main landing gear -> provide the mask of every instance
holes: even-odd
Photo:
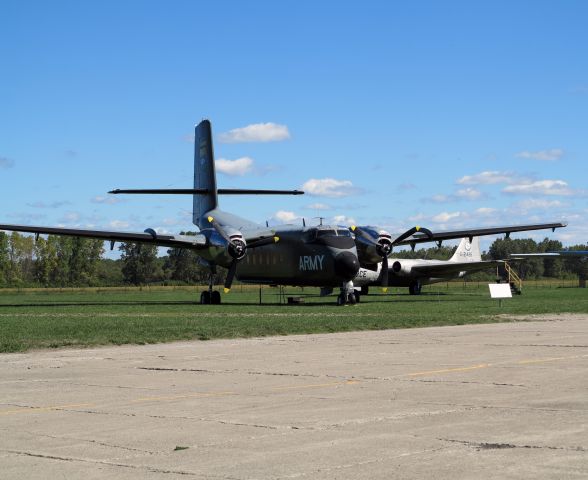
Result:
[[[350,305],[354,305],[360,301],[360,295],[358,291],[354,290],[353,284],[352,280],[342,285],[340,293],[337,298],[337,305],[339,306],[348,304]]]
[[[409,291],[410,295],[420,295],[421,293],[422,285],[420,281],[415,281],[409,285]]]
[[[221,296],[219,291],[213,290],[214,278],[216,271],[216,267],[211,267],[211,271],[209,277],[209,288],[201,293],[200,300],[200,304],[206,305],[207,304],[221,304]]]

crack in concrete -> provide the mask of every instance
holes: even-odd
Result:
[[[497,383],[499,382],[487,382],[465,381],[437,380],[411,379],[402,379],[399,381],[407,382],[430,383],[436,383],[459,384],[469,384],[489,386],[502,386],[513,387],[530,388],[523,384]]]
[[[581,413],[585,413],[588,411],[581,409],[563,409],[540,407],[536,407],[526,406],[522,407],[508,406],[486,405],[458,404],[450,403],[428,402],[418,402],[418,404],[425,405],[445,406],[452,407],[461,407],[475,409],[485,409],[508,410],[515,410],[522,411],[520,410],[551,412]]]
[[[239,373],[247,375],[259,375],[276,376],[299,377],[322,378],[322,375],[311,374],[295,373],[274,372],[252,371],[241,371],[237,369],[231,370],[219,370],[201,369],[183,368],[161,367],[137,367],[137,369],[141,370],[171,372],[188,372],[199,373],[222,374],[230,374]],[[326,375],[329,378],[345,378],[343,377],[338,377]]]
[[[39,458],[69,462],[79,462],[103,465],[109,466],[126,468],[138,470],[142,470],[154,473],[192,476],[204,478],[210,478],[210,476],[203,477],[203,476],[194,472],[179,470],[164,469],[150,466],[148,465],[136,465],[121,463],[96,460],[72,457],[68,457],[46,454],[16,450],[0,450],[12,454]],[[228,478],[226,477],[218,477],[221,478]]]
[[[586,448],[579,446],[573,446],[567,447],[561,446],[539,445],[520,445],[509,443],[478,442],[477,442],[454,439],[438,438],[436,440],[452,443],[456,443],[464,445],[468,447],[476,448],[478,450],[507,449],[535,449],[560,450],[578,452],[588,452]]]
[[[35,433],[28,431],[22,431],[32,437],[41,437],[53,439],[58,440],[65,440],[91,443],[106,447],[148,454],[152,455],[163,452],[157,452],[119,445],[103,442],[96,440],[76,437],[70,436],[63,436]]]

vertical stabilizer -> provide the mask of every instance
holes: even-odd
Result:
[[[194,189],[207,189],[209,192],[205,194],[196,194],[193,198],[193,223],[201,228],[200,221],[201,217],[211,210],[217,208],[218,204],[213,148],[211,130],[211,123],[207,120],[203,120],[195,128],[194,180]]]
[[[468,237],[462,239],[450,261],[453,262],[477,262],[481,261],[481,255],[479,241],[479,237],[473,237],[471,243]]]

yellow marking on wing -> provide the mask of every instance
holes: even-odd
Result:
[[[214,219],[212,216],[208,216],[207,219],[210,223],[212,223]]]
[[[226,294],[230,292],[230,288],[226,288],[225,286],[224,291],[225,295]]]

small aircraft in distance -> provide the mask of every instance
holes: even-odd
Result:
[[[420,295],[422,286],[464,277],[466,274],[491,268],[505,263],[501,260],[495,260],[483,261],[481,255],[479,241],[479,237],[470,238],[466,237],[462,239],[452,257],[448,260],[405,259],[397,258],[387,258],[387,262],[392,273],[388,275],[388,281],[387,286],[402,287],[408,287],[410,295]],[[378,262],[375,269],[360,268],[354,280],[354,287],[361,287],[361,294],[367,294],[370,286],[381,285],[382,262]]]
[[[221,210],[218,204],[218,195],[228,194],[233,195],[251,194],[262,195],[296,195],[304,193],[296,190],[217,189],[211,126],[207,119],[195,126],[194,187],[185,189],[118,189],[108,192],[112,194],[132,194],[191,195],[193,199],[193,222],[200,230],[196,235],[178,235],[160,234],[150,227],[141,232],[111,231],[8,224],[0,224],[0,230],[28,232],[38,235],[47,234],[94,238],[110,241],[111,250],[116,242],[136,242],[195,250],[203,263],[210,268],[209,289],[201,293],[200,302],[204,304],[221,304],[221,294],[213,288],[216,269],[218,265],[228,269],[224,290],[228,294],[235,277],[241,281],[258,284],[302,286],[314,286],[324,288],[340,287],[337,304],[355,303],[353,280],[361,266],[374,264],[387,258],[394,246],[435,241],[439,244],[445,240],[482,235],[503,234],[508,235],[512,232],[565,227],[563,223],[553,223],[486,228],[433,233],[426,229],[415,227],[394,238],[389,233],[376,231],[369,227],[357,227],[352,231],[345,227],[324,225],[314,226],[284,225],[273,228],[261,225]],[[388,285],[388,263],[384,262],[380,281],[382,285]]]

